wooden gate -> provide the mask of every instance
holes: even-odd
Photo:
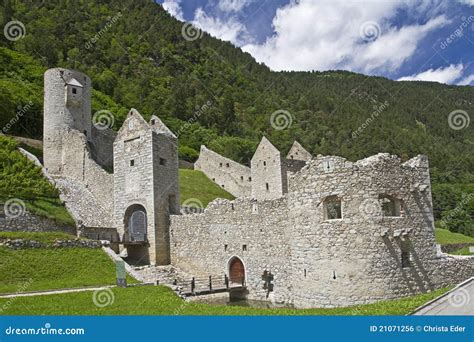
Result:
[[[229,267],[229,279],[231,283],[245,284],[245,270],[244,266],[242,262],[239,258],[235,257],[235,258],[231,260]]]

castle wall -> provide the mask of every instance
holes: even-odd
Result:
[[[210,179],[236,197],[249,197],[251,194],[251,172],[249,167],[240,164],[228,158],[226,158],[208,149],[203,145],[201,148],[199,157],[195,164],[195,169],[201,171]]]
[[[171,262],[198,277],[228,273],[228,260],[234,256],[241,258],[245,264],[249,298],[271,300],[293,304],[299,307],[333,307],[367,303],[418,294],[458,282],[474,275],[474,257],[453,257],[437,253],[434,231],[428,165],[425,157],[420,156],[403,164],[394,156],[381,154],[353,163],[339,157],[318,157],[289,180],[289,193],[277,200],[259,201],[240,199],[233,201],[215,200],[202,214],[171,216]],[[383,216],[378,195],[388,195],[401,202],[400,216]],[[329,197],[342,199],[342,218],[327,219],[325,200]],[[263,288],[262,274],[266,270],[274,274],[274,289],[268,294]],[[402,265],[402,252],[409,257],[407,265]]]
[[[98,129],[94,126],[92,126],[92,140],[90,143],[91,149],[91,153],[94,160],[102,167],[108,170],[113,170],[113,144],[115,140],[117,134],[110,128]]]
[[[287,234],[288,230],[287,209],[286,198],[277,200],[257,202],[249,199],[237,199],[232,202],[221,199],[213,201],[202,214],[171,215],[171,263],[196,277],[221,276],[228,273],[229,262],[234,256],[241,259],[245,268],[246,285],[249,291],[248,298],[255,299],[284,301],[289,295],[291,280],[291,272],[289,268],[291,257],[288,242],[290,238]],[[264,282],[262,278],[264,271],[270,271],[274,276],[274,290],[268,293],[264,288]]]

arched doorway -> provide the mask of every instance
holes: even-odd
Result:
[[[235,284],[244,285],[245,283],[245,270],[244,265],[240,258],[236,257],[234,257],[230,260],[229,265],[229,280],[231,284]]]
[[[147,216],[145,208],[141,205],[135,204],[126,209],[124,222],[125,226],[126,240],[130,242],[143,242],[147,241]]]

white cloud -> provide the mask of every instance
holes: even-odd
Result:
[[[344,69],[369,73],[395,71],[414,54],[420,42],[427,34],[449,22],[444,16],[436,16],[424,23],[400,27],[391,26],[390,21],[402,7],[416,13],[422,10],[421,2],[399,1],[355,1],[351,2],[339,0],[323,1],[300,0],[278,9],[273,21],[275,35],[267,39],[265,43],[259,45],[249,44],[242,46],[243,50],[252,54],[259,62],[263,62],[275,70],[315,70]],[[376,39],[364,36],[367,26],[373,24],[367,29],[375,29]]]
[[[470,6],[474,6],[474,0],[458,0],[459,3]]]
[[[180,4],[181,0],[164,0],[163,5],[162,3],[163,8],[167,11],[174,17],[179,20],[184,21],[183,13]]]
[[[454,83],[455,80],[459,79],[462,75],[464,67],[463,64],[458,64],[456,65],[452,64],[446,67],[441,67],[437,69],[430,69],[420,73],[409,76],[399,78],[398,81],[429,81],[450,84]]]
[[[250,4],[252,0],[219,0],[218,4],[218,8],[222,11],[227,12],[237,12],[241,10]]]
[[[194,17],[193,24],[197,27],[207,32],[213,36],[225,40],[230,41],[239,46],[243,41],[247,41],[249,39],[247,30],[244,25],[237,21],[237,19],[231,17],[224,21],[218,18],[210,16],[199,7],[195,12]]]
[[[469,85],[473,84],[474,86],[474,74],[471,74],[461,79],[457,84],[458,85]]]

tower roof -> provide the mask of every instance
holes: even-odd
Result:
[[[83,87],[83,85],[78,81],[74,78],[72,78],[65,83],[68,85],[80,87]]]
[[[159,134],[163,134],[176,138],[176,136],[156,115],[152,115],[151,119],[150,120],[150,126],[152,127],[153,131]]]
[[[288,153],[286,158],[289,159],[308,161],[312,158],[312,156],[298,141],[294,141],[293,145]]]

